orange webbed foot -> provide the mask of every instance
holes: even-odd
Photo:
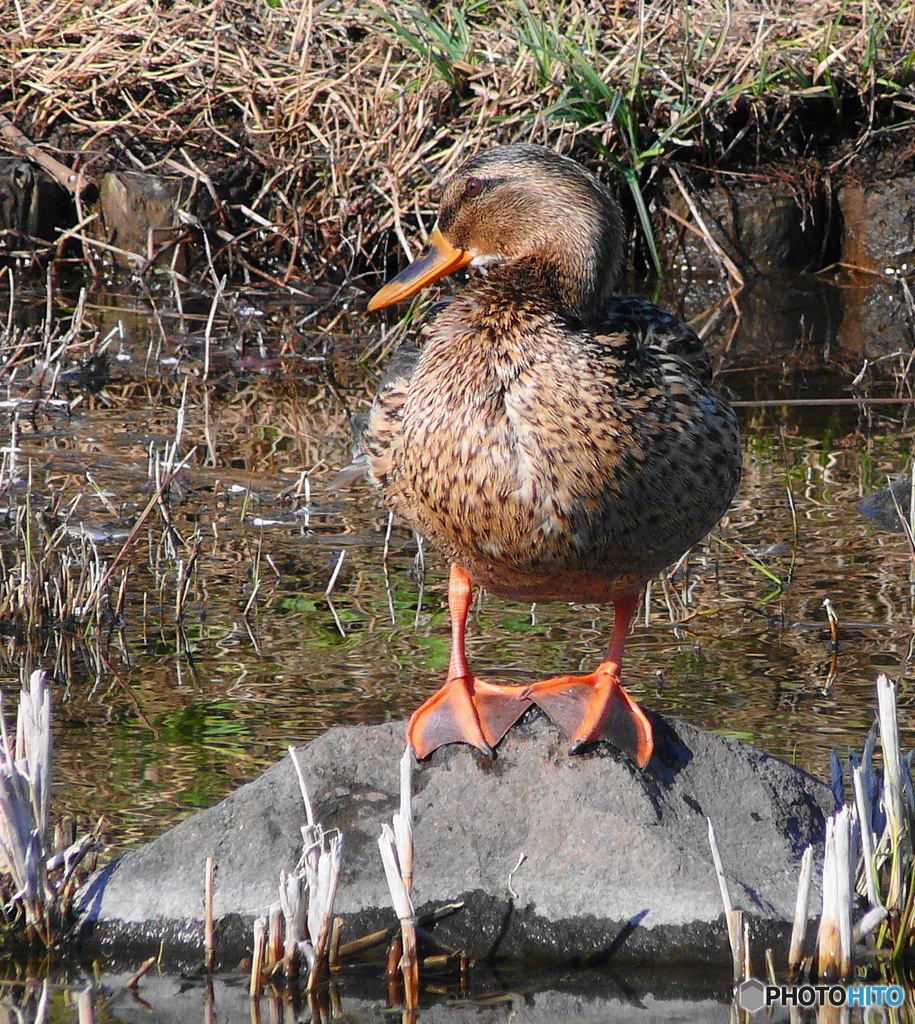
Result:
[[[491,757],[496,745],[527,709],[532,702],[523,695],[524,687],[494,685],[469,674],[449,679],[442,688],[413,713],[407,727],[407,740],[419,760],[425,758],[440,746],[452,743],[468,743]]]
[[[523,695],[542,708],[571,740],[570,753],[579,753],[588,744],[601,739],[607,740],[623,752],[641,768],[650,760],[654,747],[652,727],[642,709],[621,685],[618,665],[609,661],[601,664],[595,672],[588,675],[558,677],[534,684],[526,689]]]

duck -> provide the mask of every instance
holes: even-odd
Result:
[[[605,739],[643,769],[651,758],[656,744],[651,719],[621,683],[624,645],[645,584],[705,537],[727,511],[741,478],[741,442],[735,413],[712,384],[710,357],[693,329],[646,300],[615,294],[624,264],[625,222],[614,192],[579,162],[540,145],[517,143],[490,148],[467,160],[444,185],[438,216],[424,252],[374,294],[367,306],[370,313],[403,301],[464,267],[473,275],[457,294],[436,303],[403,340],[360,426],[356,461],[387,507],[448,559],[451,649],[446,681],[409,719],[406,736],[418,760],[447,744],[466,743],[492,757],[495,747],[532,704],[540,707],[567,737],[574,755]],[[465,644],[474,587],[520,603],[551,601],[614,605],[614,625],[607,650],[592,673],[560,675],[527,685],[480,679],[469,666]]]

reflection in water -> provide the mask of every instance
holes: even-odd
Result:
[[[878,1024],[908,1017],[883,1008],[833,1007],[771,1006],[761,1018],[747,1013],[731,998],[733,986],[726,972],[701,965],[669,965],[666,970],[630,967],[623,972],[615,966],[552,969],[528,965],[521,971],[480,962],[470,973],[467,986],[444,982],[424,992],[418,1013],[409,1015],[396,1001],[383,1009],[379,996],[384,986],[376,971],[352,971],[311,995],[293,986],[267,985],[259,999],[251,1000],[244,974],[189,972],[180,975],[148,971],[137,984],[129,972],[100,974],[94,987],[86,984],[85,976],[53,978],[52,1020],[72,1020],[74,1005],[81,1005],[80,1020],[92,1018],[87,1009],[94,1006],[97,1020],[154,1024],[179,1021],[249,1024],[253,1021],[344,1021],[348,1024],[376,1024],[378,1020],[462,1023],[509,1021],[513,1024],[600,1022],[604,1024],[656,1024],[661,1021],[687,1021],[691,1024],[720,1024],[725,1021],[763,1020],[775,1024]],[[34,1020],[41,993],[39,985],[6,981],[0,989],[3,1005],[19,1015],[18,1020]]]
[[[288,743],[306,741],[335,724],[402,718],[440,684],[449,657],[444,564],[428,552],[424,595],[419,605],[412,533],[394,525],[367,486],[331,492],[326,487],[348,458],[347,408],[363,408],[378,366],[358,360],[378,339],[302,332],[287,299],[251,298],[266,316],[229,318],[207,354],[189,302],[182,319],[164,300],[155,317],[136,299],[96,296],[72,355],[83,360],[108,336],[108,379],[96,394],[73,374],[54,384],[27,362],[2,397],[15,422],[15,456],[5,455],[0,505],[10,510],[0,531],[0,552],[8,573],[22,557],[15,521],[48,521],[46,538],[80,565],[92,556],[109,567],[149,505],[154,505],[113,581],[122,606],[89,632],[77,618],[40,637],[9,628],[0,635],[0,658],[9,693],[36,661],[53,670],[55,685],[58,803],[88,818],[107,815],[113,843],[135,842],[220,796],[280,757]],[[627,649],[626,683],[646,706],[755,743],[823,775],[833,746],[860,746],[873,717],[875,674],[907,675],[915,613],[910,555],[903,536],[878,531],[855,508],[861,497],[907,469],[907,407],[742,408],[746,477],[728,517],[674,572],[654,583]],[[711,286],[672,280],[659,300],[708,321],[712,306],[719,382],[741,400],[850,396],[862,357],[836,349],[830,326],[841,318],[833,286],[756,288],[740,298],[742,320]],[[590,665],[610,635],[611,609],[550,604],[529,608],[482,595],[474,611],[468,648],[475,666],[485,678],[516,684]],[[160,455],[184,417],[178,457],[193,456],[158,502],[151,453]],[[895,395],[898,359],[867,367],[854,395]],[[835,641],[824,603],[827,599],[837,618]],[[902,686],[902,739],[910,723]]]

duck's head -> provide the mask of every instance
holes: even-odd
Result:
[[[410,297],[424,287],[466,265],[489,266],[524,260],[535,262],[542,277],[565,310],[586,320],[598,312],[617,281],[622,265],[624,237],[623,218],[613,194],[580,164],[539,145],[513,144],[485,151],[464,164],[445,186],[438,219],[425,252],[373,296],[367,309],[376,310]]]

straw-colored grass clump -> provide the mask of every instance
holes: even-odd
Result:
[[[260,266],[282,274],[328,269],[336,280],[382,269],[395,247],[432,219],[434,182],[479,145],[521,139],[543,142],[612,164],[627,177],[637,212],[644,217],[643,191],[657,162],[673,157],[719,167],[820,155],[839,136],[861,140],[910,118],[915,11],[911,2],[713,3],[674,5],[658,0],[635,3],[488,1],[428,5],[408,0],[384,0],[353,6],[341,2],[127,1],[108,6],[68,0],[18,0],[0,9],[0,62],[10,70],[0,94],[0,113],[70,165],[80,162],[91,178],[107,168],[142,169],[187,179],[201,220],[222,228],[223,257],[243,242]]]

